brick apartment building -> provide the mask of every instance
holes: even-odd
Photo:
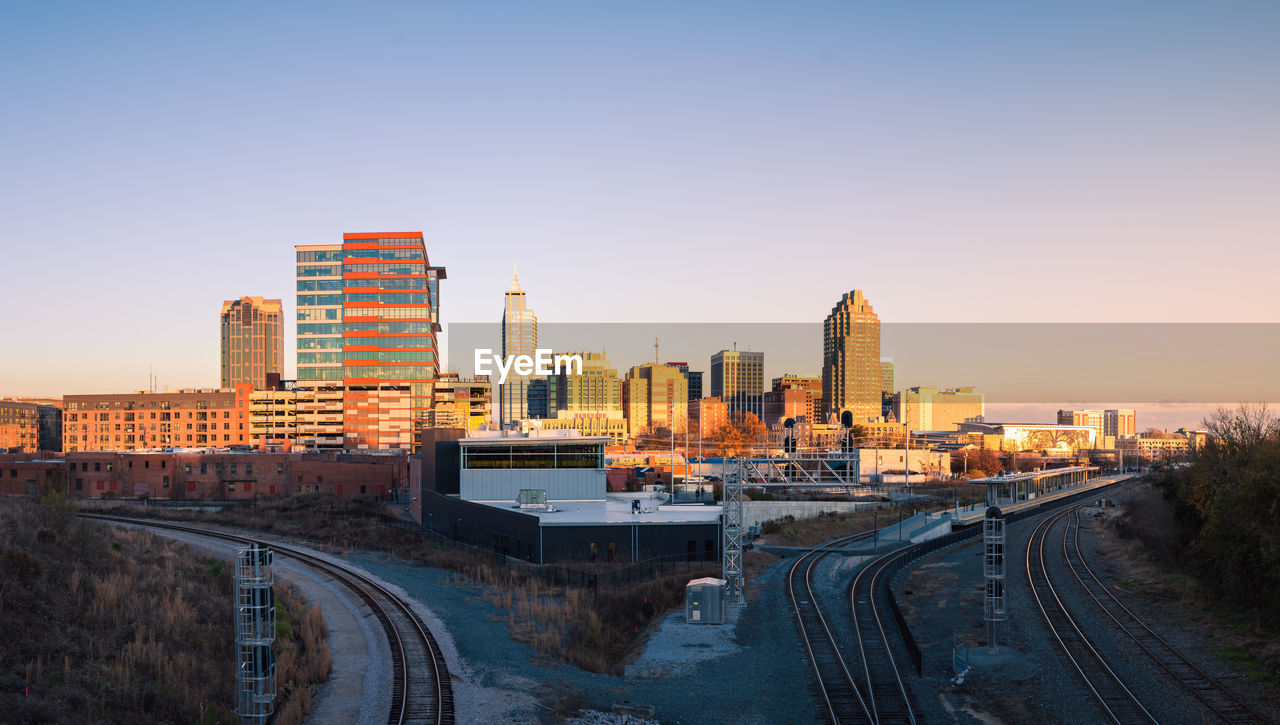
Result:
[[[254,388],[248,384],[241,384],[232,389],[187,389],[163,393],[139,391],[127,394],[71,395],[64,396],[62,443],[67,452],[127,450],[175,447],[251,445],[255,442],[250,417],[250,396]]]
[[[0,494],[42,494],[52,490],[65,492],[70,498],[130,498],[224,500],[322,493],[357,499],[384,499],[407,485],[408,463],[404,453],[261,452],[197,451],[179,449],[171,451],[104,451],[72,452],[59,459],[41,459],[29,454],[0,454]]]

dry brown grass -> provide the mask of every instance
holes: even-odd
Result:
[[[218,573],[194,551],[141,530],[123,530],[80,521],[58,501],[40,502],[27,499],[4,499],[0,501],[0,559],[16,565],[0,567],[0,697],[0,711],[6,721],[23,722],[231,722],[234,671],[229,576]]]
[[[319,606],[307,606],[305,597],[291,585],[278,582],[276,587],[277,629],[276,653],[277,657],[277,696],[275,723],[282,725],[300,725],[310,712],[317,685],[327,680],[332,670],[332,655],[326,640],[327,626]]]
[[[662,577],[621,586],[603,587],[593,591],[577,586],[550,587],[538,579],[484,560],[451,574],[446,580],[448,585],[478,588],[481,597],[504,614],[513,639],[528,643],[537,651],[587,671],[618,674],[639,638],[650,624],[683,603],[684,587],[689,579],[715,573],[719,566],[710,562],[707,570]]]

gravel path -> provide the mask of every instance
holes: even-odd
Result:
[[[278,577],[296,585],[305,594],[310,605],[319,605],[326,621],[333,666],[330,678],[319,686],[308,722],[314,725],[345,725],[351,723],[378,725],[386,722],[391,706],[390,686],[392,671],[389,646],[385,634],[367,606],[343,584],[282,554],[276,558],[273,568]],[[221,559],[234,558],[236,545],[220,539],[166,529],[151,529],[155,534],[191,545]]]

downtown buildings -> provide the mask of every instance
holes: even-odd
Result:
[[[880,321],[869,302],[865,299],[860,289],[845,293],[824,321],[823,340],[823,411],[826,416],[836,415],[842,418],[846,411],[851,413],[852,423],[863,423],[869,420],[878,420],[882,413],[883,372],[880,360]]]
[[[221,341],[221,389],[233,389],[237,384],[248,383],[258,389],[268,388],[268,380],[278,380],[283,373],[283,325],[281,300],[245,296],[238,299],[223,302],[220,317]]]

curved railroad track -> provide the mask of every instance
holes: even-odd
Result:
[[[391,706],[387,722],[394,724],[425,723],[450,724],[454,722],[453,697],[449,672],[441,650],[433,635],[410,605],[368,577],[292,547],[242,536],[177,524],[94,514],[80,513],[81,517],[184,532],[244,544],[257,542],[285,556],[295,559],[342,582],[367,604],[384,629],[391,649],[393,671]]]
[[[1139,617],[1126,607],[1097,576],[1085,559],[1079,543],[1079,508],[1071,509],[1064,533],[1063,546],[1068,566],[1087,594],[1121,631],[1125,633],[1184,689],[1190,693],[1223,721],[1229,723],[1263,723],[1267,720],[1247,706],[1221,684],[1205,673],[1189,659],[1156,633]]]
[[[1047,516],[1038,522],[1031,535],[1026,554],[1026,569],[1033,596],[1055,640],[1066,655],[1072,666],[1099,704],[1107,719],[1122,724],[1145,722],[1156,723],[1156,719],[1111,668],[1104,656],[1099,653],[1061,599],[1048,573],[1045,544],[1054,525],[1081,506],[1075,505]]]
[[[830,553],[830,547],[868,538],[873,534],[869,532],[840,539],[805,553],[794,562],[788,573],[788,591],[800,631],[802,642],[814,671],[816,685],[815,692],[833,723],[872,720],[872,714],[845,660],[840,647],[818,603],[817,596],[812,587],[812,572],[817,563]]]
[[[910,546],[881,556],[869,562],[857,572],[850,589],[850,599],[867,697],[871,704],[870,723],[916,723],[910,690],[900,670],[893,649],[893,643],[885,629],[884,614],[889,607],[890,581],[904,557],[914,556],[913,547]]]

